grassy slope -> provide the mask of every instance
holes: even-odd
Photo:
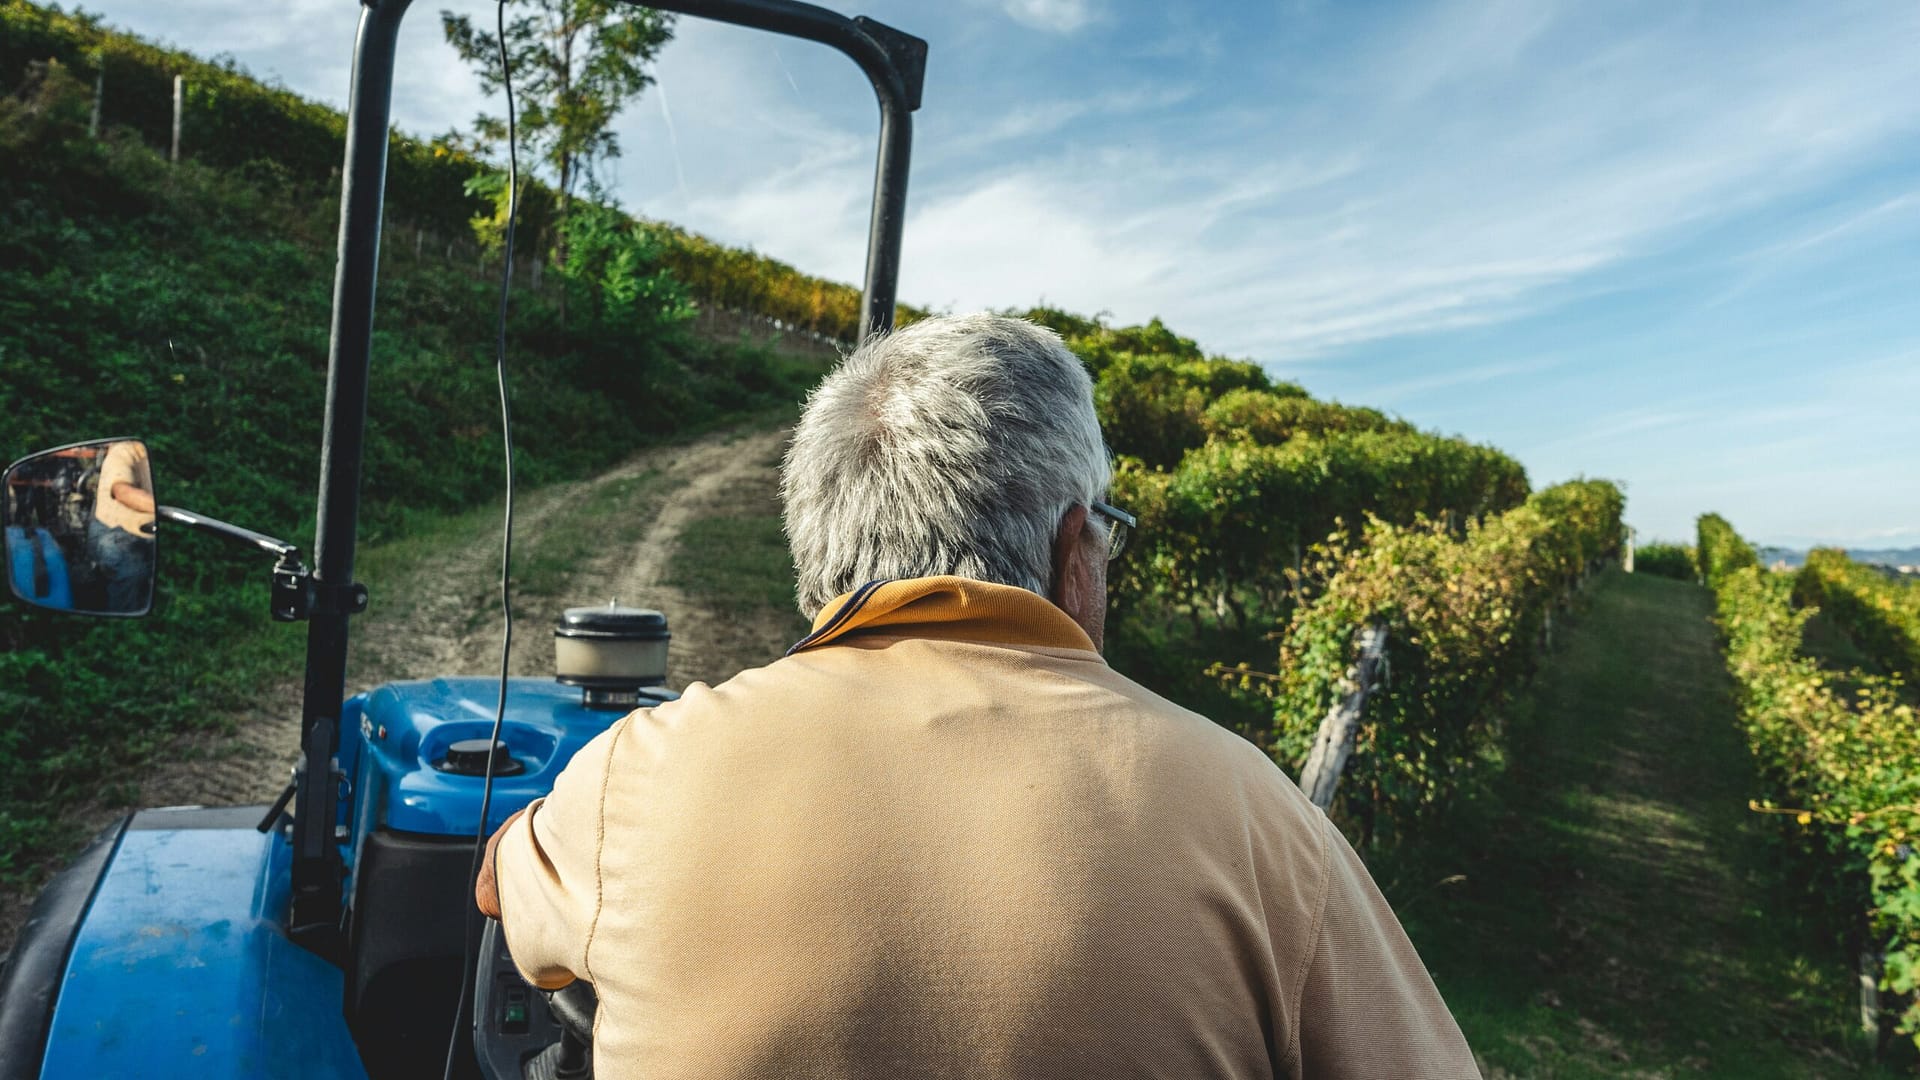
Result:
[[[1697,585],[1611,572],[1599,580],[1589,612],[1575,624],[1531,691],[1513,710],[1505,767],[1413,851],[1380,860],[1375,868],[1490,1075],[1541,1077],[1679,1076],[1770,1077],[1895,1075],[1865,1062],[1847,1030],[1854,990],[1843,951],[1793,908],[1794,889],[1768,833],[1779,824],[1748,812],[1745,800],[1756,790],[1713,628],[1711,595]]]

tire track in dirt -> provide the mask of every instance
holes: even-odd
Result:
[[[671,550],[685,521],[704,513],[707,502],[767,463],[766,448],[784,446],[785,428],[765,432],[724,433],[681,446],[648,451],[590,480],[544,490],[515,510],[516,580],[526,560],[538,554],[545,530],[608,526],[572,521],[617,483],[656,474],[663,492],[618,524],[599,553],[589,552],[568,572],[566,584],[543,595],[525,595],[516,584],[513,652],[508,670],[516,676],[551,674],[553,661],[552,628],[563,608],[601,603],[616,597],[626,605],[661,607],[619,578],[625,562],[640,551]],[[438,552],[419,564],[384,620],[366,619],[348,671],[355,687],[442,674],[496,674],[500,663],[499,578],[500,542],[496,534],[466,547]],[[637,532],[637,548],[618,540]]]
[[[668,615],[673,632],[667,683],[677,689],[696,679],[715,682],[779,656],[790,626],[775,620],[720,616],[665,582],[681,533],[694,520],[743,506],[769,504],[777,491],[777,464],[788,430],[722,431],[687,444],[649,449],[594,477],[521,495],[515,509],[516,568],[523,552],[535,555],[551,530],[580,527],[573,521],[621,484],[657,479],[616,526],[584,515],[590,525],[610,531],[606,543],[575,566],[560,587],[526,599],[516,596],[512,674],[534,676],[552,673],[552,626],[563,608],[619,599],[622,604],[658,608]],[[451,674],[496,674],[500,650],[498,517],[483,517],[470,541],[444,540],[390,580],[368,580],[374,604],[353,623],[348,693],[393,681]],[[133,806],[241,805],[271,802],[287,784],[298,753],[301,684],[297,670],[284,683],[260,693],[258,704],[230,717],[231,730],[185,734],[139,776],[125,778],[139,789]],[[79,808],[68,820],[90,835],[126,813],[126,806],[97,803]],[[33,897],[27,894],[0,896],[0,942],[11,942]]]
[[[669,572],[684,530],[696,520],[711,516],[735,517],[750,514],[778,513],[778,466],[789,432],[785,429],[745,439],[732,446],[712,471],[703,471],[669,497],[647,531],[612,568],[610,595],[667,613],[673,635],[669,656],[667,685],[678,690],[695,681],[717,684],[744,669],[770,662],[781,655],[796,636],[784,619],[723,614],[669,583]]]

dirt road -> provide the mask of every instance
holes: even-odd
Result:
[[[685,445],[650,449],[589,480],[522,494],[515,509],[515,636],[511,670],[516,675],[539,676],[553,671],[552,626],[563,608],[613,600],[666,612],[673,632],[667,683],[678,689],[695,680],[715,682],[779,656],[791,637],[791,621],[773,617],[714,613],[667,582],[682,530],[697,519],[776,504],[778,460],[789,432],[779,429],[722,432]],[[500,536],[498,512],[469,515],[432,536],[364,552],[358,574],[375,597],[369,611],[353,623],[348,692],[398,680],[445,674],[497,674],[502,637],[499,615]],[[231,733],[198,733],[185,737],[140,778],[135,807],[270,803],[287,783],[298,752],[300,684],[295,670],[284,684],[260,694],[260,706],[232,718]],[[32,897],[0,895],[0,941],[11,941]],[[74,817],[90,834],[125,813],[123,806],[89,806]]]

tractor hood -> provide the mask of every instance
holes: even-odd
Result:
[[[292,851],[281,829],[263,835],[256,827],[265,807],[144,811],[133,816],[119,836],[72,945],[47,1038],[42,1077],[363,1077],[362,1061],[340,1012],[342,971],[289,940],[284,933]]]

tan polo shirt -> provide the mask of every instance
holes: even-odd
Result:
[[[96,518],[106,527],[123,530],[145,538],[144,527],[155,521],[153,512],[136,510],[112,497],[113,486],[117,483],[128,483],[147,492],[154,491],[145,444],[131,439],[111,444],[104,456],[96,490],[94,512]]]
[[[546,798],[509,826],[496,854],[503,924],[522,973],[549,989],[585,977],[601,999],[595,1035],[597,1076],[611,1078],[873,1077],[1477,1077],[1471,1053],[1404,933],[1350,846],[1271,761],[1244,740],[1136,685],[1107,666],[1077,625],[1039,595],[945,576],[872,585],[831,605],[794,654],[714,687],[693,684],[679,701],[629,715],[581,751]]]

